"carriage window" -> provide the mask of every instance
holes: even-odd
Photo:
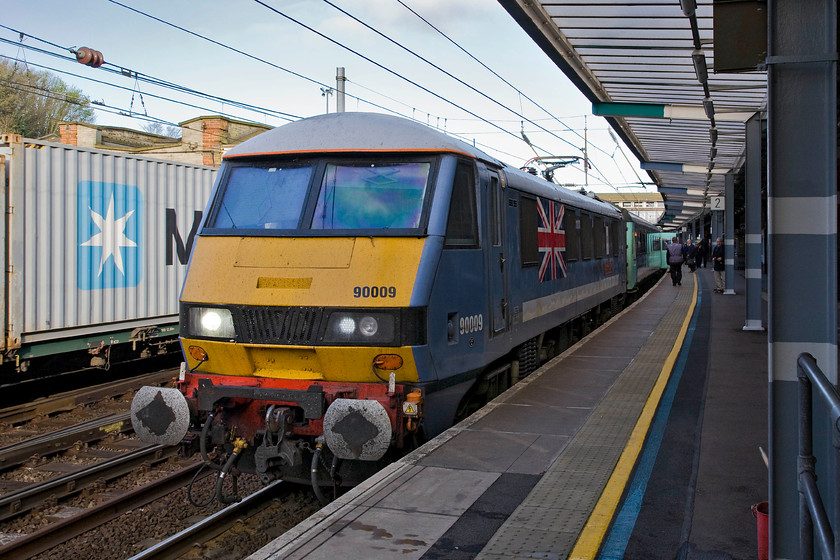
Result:
[[[475,194],[475,184],[473,166],[460,160],[456,169],[448,217],[445,241],[445,248],[478,248],[478,243]]]
[[[586,213],[582,213],[580,219],[580,231],[581,253],[582,259],[586,260],[593,258],[593,237],[591,216]]]
[[[604,229],[603,218],[599,216],[594,218],[593,223],[594,252],[595,258],[599,259],[604,257],[605,253],[605,233]]]
[[[237,166],[232,168],[228,176],[223,197],[210,227],[232,229],[297,229],[313,170],[310,166],[302,167],[271,167]]]
[[[522,266],[535,266],[540,263],[540,259],[538,235],[538,220],[537,201],[533,198],[522,196],[519,201],[520,213],[520,249]]]
[[[610,225],[610,233],[612,240],[612,252],[613,256],[618,256],[619,254],[621,240],[620,237],[620,222],[612,221]]]
[[[419,227],[424,196],[431,166],[428,162],[402,163],[345,165],[327,164],[312,222],[312,229],[399,229]]]
[[[564,220],[565,234],[565,258],[567,262],[576,261],[580,259],[579,230],[579,225],[577,217],[574,211],[567,206]]]

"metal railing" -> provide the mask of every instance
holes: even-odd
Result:
[[[799,380],[799,447],[798,470],[800,548],[800,556],[803,560],[814,559],[814,529],[816,528],[816,540],[823,559],[840,560],[840,547],[835,547],[835,542],[840,541],[840,497],[834,496],[833,520],[835,527],[833,531],[816,483],[815,464],[816,460],[813,454],[813,388],[828,407],[832,429],[832,443],[835,455],[834,488],[840,488],[840,395],[819,368],[813,356],[807,353],[801,353],[797,360],[797,376]]]

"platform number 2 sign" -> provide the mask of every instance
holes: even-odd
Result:
[[[711,197],[711,210],[713,211],[718,210],[722,210],[721,211],[725,209],[724,201],[724,197],[718,196],[714,197]]]

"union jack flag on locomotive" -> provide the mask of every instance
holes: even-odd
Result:
[[[563,224],[565,205],[549,200],[544,200],[538,197],[537,201],[538,219],[538,243],[539,251],[542,255],[539,271],[539,281],[553,280],[559,278],[561,273],[566,278],[567,270],[564,255],[566,248],[565,230]]]

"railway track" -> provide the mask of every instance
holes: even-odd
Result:
[[[55,431],[0,448],[0,470],[6,470],[21,465],[34,456],[43,458],[52,456],[68,450],[79,444],[86,444],[100,440],[113,434],[133,432],[130,422],[130,413],[110,415]]]
[[[71,411],[76,408],[133,392],[145,385],[161,385],[167,383],[177,376],[178,369],[168,369],[132,378],[114,383],[109,383],[67,392],[54,396],[37,399],[33,401],[5,408],[0,410],[0,423],[15,426],[31,421],[40,416],[44,416]]]
[[[132,556],[129,560],[174,560],[181,557],[198,545],[205,547],[215,539],[238,523],[245,522],[256,514],[266,509],[273,501],[282,499],[288,496],[290,492],[288,484],[281,481],[275,481],[269,485],[185,529],[136,555]]]
[[[200,462],[195,462],[155,481],[123,493],[115,493],[112,498],[105,500],[93,507],[84,509],[71,507],[64,508],[53,515],[53,522],[31,533],[14,535],[0,535],[0,542],[5,542],[0,548],[0,559],[14,559],[29,558],[52,549],[84,533],[114,520],[129,511],[142,506],[182,488],[191,480],[200,467]]]
[[[50,502],[62,500],[86,490],[113,481],[138,469],[168,460],[176,455],[178,449],[174,447],[165,448],[149,445],[132,453],[120,455],[88,467],[81,467],[77,470],[42,483],[34,483],[21,490],[0,497],[0,522],[25,514]]]
[[[193,483],[199,496],[208,496],[214,492],[214,471],[200,471],[200,460],[181,461],[177,456],[178,448],[144,444],[132,436],[128,407],[130,399],[120,399],[143,385],[168,383],[174,376],[172,369],[135,379],[73,392],[0,411],[0,424],[26,438],[0,448],[0,559],[113,558],[122,560],[159,543],[149,557],[176,557],[198,542],[211,542],[213,537],[273,506],[279,493],[287,493],[277,485],[265,489],[254,476],[240,486],[241,495],[256,494],[227,509],[227,513],[217,513],[223,506],[217,504],[204,508],[190,505],[185,489]],[[271,527],[292,526],[318,508],[313,499],[303,496],[282,507],[292,511],[271,516]],[[71,426],[67,423],[102,410],[110,412]],[[266,542],[271,529],[263,528],[254,550]],[[184,531],[180,542],[171,535]],[[130,536],[113,538],[127,530]]]

